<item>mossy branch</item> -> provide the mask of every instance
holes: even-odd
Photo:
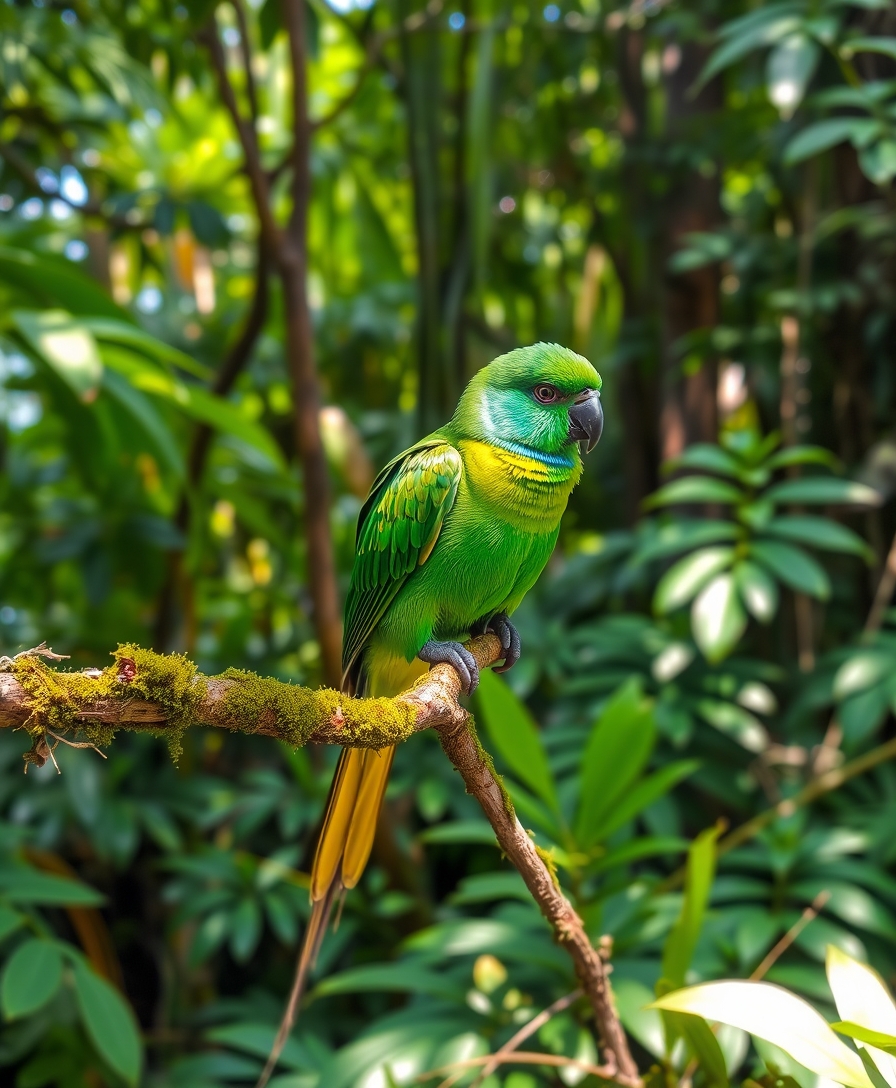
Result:
[[[95,747],[108,746],[117,730],[141,731],[164,737],[177,755],[185,728],[195,725],[274,737],[296,747],[314,743],[379,749],[402,742],[423,729],[446,727],[459,728],[468,716],[458,701],[460,681],[450,665],[434,667],[408,691],[394,698],[353,698],[332,689],[311,689],[235,669],[208,678],[188,658],[175,654],[163,655],[125,643],[113,653],[114,661],[108,668],[70,672],[50,667],[43,658],[59,658],[40,647],[0,662],[0,728],[26,728],[33,741],[25,762],[41,765],[49,758],[48,740],[68,739],[80,734]],[[495,635],[482,635],[469,644],[482,669],[500,659],[502,649]]]
[[[274,737],[295,746],[322,743],[377,749],[400,742],[429,727],[438,730],[442,748],[482,808],[505,855],[518,870],[561,947],[567,951],[594,1013],[605,1052],[607,1078],[630,1088],[640,1088],[641,1081],[616,1012],[602,955],[594,948],[576,911],[562,892],[551,863],[524,830],[490,758],[479,741],[469,715],[459,702],[460,678],[448,664],[434,667],[408,691],[389,699],[356,699],[329,689],[314,690],[232,669],[216,677],[206,677],[183,655],[161,655],[126,643],[116,649],[111,667],[69,673],[49,667],[42,658],[59,659],[43,647],[0,661],[0,728],[26,728],[33,741],[25,762],[44,765],[59,740],[69,743],[81,733],[92,746],[108,745],[119,728],[147,732],[165,737],[176,754],[186,727],[196,725]],[[482,669],[504,657],[498,637],[487,633],[466,644]]]

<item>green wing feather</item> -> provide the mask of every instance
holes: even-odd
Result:
[[[430,438],[417,444],[388,464],[377,477],[359,517],[356,544],[356,555],[345,613],[343,660],[344,677],[355,687],[360,653],[383,614],[413,571],[428,560],[445,518],[454,502],[463,467],[459,451],[442,438]]]

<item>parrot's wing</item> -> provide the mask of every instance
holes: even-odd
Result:
[[[386,466],[377,478],[359,517],[355,561],[346,609],[343,654],[344,677],[349,677],[363,647],[385,611],[412,572],[428,560],[446,515],[453,505],[463,470],[462,459],[457,449],[442,438],[431,438],[417,444]]]

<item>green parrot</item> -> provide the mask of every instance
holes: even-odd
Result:
[[[592,450],[602,433],[601,378],[589,361],[564,347],[541,343],[504,354],[480,370],[466,387],[451,421],[392,460],[378,475],[359,516],[354,567],[345,612],[343,690],[357,696],[393,696],[405,690],[434,663],[447,663],[456,668],[467,696],[475,690],[479,679],[477,663],[460,640],[489,630],[499,637],[505,656],[499,672],[511,668],[520,657],[520,638],[509,618],[544,568],[554,548],[566,503],[582,472],[581,454]],[[369,856],[395,748],[381,750],[343,749],[332,783],[313,866],[311,884],[312,907],[293,991],[277,1043],[282,1046],[324,933],[334,898],[358,883]]]

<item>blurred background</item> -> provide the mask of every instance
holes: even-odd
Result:
[[[497,353],[538,340],[561,342],[590,357],[603,375],[606,430],[572,502],[552,564],[518,614],[525,657],[505,680],[486,682],[473,709],[527,827],[547,851],[593,938],[612,936],[618,1005],[640,1064],[666,1085],[691,1068],[645,1005],[661,975],[672,982],[763,973],[830,1009],[822,965],[826,942],[896,972],[896,771],[889,762],[896,688],[894,507],[896,484],[896,12],[886,0],[568,0],[549,4],[484,0],[183,0],[8,0],[0,8],[0,650],[9,655],[45,640],[76,667],[105,666],[119,641],[186,653],[210,674],[234,665],[303,684],[337,683],[341,615],[359,506],[378,467],[448,417],[466,380]],[[215,1088],[253,1083],[274,1036],[307,911],[307,864],[335,753],[193,730],[176,762],[155,738],[121,734],[106,754],[59,746],[54,764],[23,773],[24,734],[0,735],[0,1068],[16,1086]],[[273,1082],[281,1088],[386,1088],[471,1082],[482,1071],[450,1065],[494,1051],[537,1012],[576,987],[571,968],[431,735],[401,745],[371,865],[319,959],[318,982]],[[588,1063],[598,1059],[587,1008],[578,1002],[550,1019],[526,1046]],[[733,1031],[719,1037],[731,1078],[815,1080]],[[597,1084],[584,1068],[499,1067],[483,1088]],[[688,849],[710,898],[684,910],[679,871]],[[772,965],[764,957],[813,902],[818,913]],[[725,827],[748,826],[714,870],[712,844]],[[825,770],[851,768],[839,789],[816,788]]]

